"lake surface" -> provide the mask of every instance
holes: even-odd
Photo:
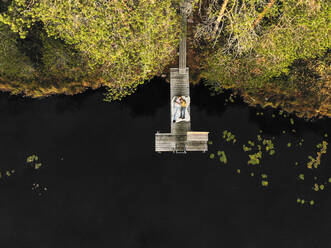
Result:
[[[287,247],[331,247],[331,183],[326,182],[331,176],[331,158],[329,154],[323,155],[321,164],[317,170],[306,169],[309,154],[316,158],[316,145],[323,140],[329,141],[331,133],[331,120],[308,122],[294,118],[295,124],[291,125],[288,118],[283,118],[277,114],[272,119],[273,110],[264,111],[264,116],[255,114],[262,111],[249,107],[239,101],[225,106],[224,96],[209,96],[208,89],[202,86],[191,87],[191,118],[193,130],[210,131],[210,138],[213,142],[208,153],[173,154],[169,153],[158,154],[154,152],[154,133],[158,130],[165,132],[170,130],[169,110],[169,84],[159,80],[154,80],[148,84],[140,87],[137,93],[119,103],[106,103],[102,101],[102,90],[74,96],[54,96],[40,101],[0,94],[0,142],[2,179],[0,179],[0,238],[3,247],[82,248],[100,247],[157,248],[234,247],[238,248]],[[247,165],[248,153],[242,152],[242,144],[255,139],[260,129],[265,137],[275,137],[276,155],[264,157],[261,166]],[[26,158],[33,154],[37,154],[42,165],[38,171],[27,165]],[[233,145],[222,141],[222,130],[228,130],[236,135],[237,143]],[[210,152],[216,154],[218,150],[225,150],[229,162],[225,166],[217,158],[209,159]],[[269,187],[262,187],[259,176],[263,173],[268,174]],[[325,189],[315,192],[312,187],[316,183],[325,185]],[[12,176],[4,175],[5,170],[16,170]],[[296,147],[302,137],[305,144],[301,147]],[[300,173],[305,174],[305,180],[297,179]],[[297,203],[297,198],[305,199],[305,204]],[[290,142],[294,145],[290,148],[286,145]],[[306,204],[314,199],[314,205]],[[296,133],[290,131],[294,128]]]

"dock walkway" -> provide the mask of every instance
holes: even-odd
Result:
[[[186,45],[187,23],[187,18],[183,12],[184,9],[189,0],[185,0],[182,4],[181,10],[182,14],[182,28],[181,39],[179,47],[179,68],[170,68],[170,117],[171,133],[161,133],[157,132],[155,135],[155,152],[163,152],[170,151],[178,153],[186,153],[186,151],[207,151],[208,147],[207,143],[208,139],[208,132],[191,132],[191,121],[185,121],[173,123],[171,114],[172,104],[172,99],[176,96],[183,96],[190,97],[189,73],[189,69],[186,65]],[[191,116],[190,104],[187,109],[190,116]]]

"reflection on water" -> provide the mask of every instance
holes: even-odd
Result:
[[[231,102],[228,95],[210,97],[207,89],[200,85],[191,88],[191,119],[195,130],[210,130],[210,153],[193,153],[182,155],[154,153],[154,133],[158,130],[168,130],[170,113],[169,102],[169,84],[155,80],[139,88],[136,94],[119,103],[106,103],[102,101],[102,91],[90,92],[72,97],[59,96],[41,100],[34,100],[0,94],[0,140],[1,162],[0,194],[2,198],[0,216],[0,238],[7,247],[24,247],[28,244],[32,247],[199,247],[223,246],[230,247],[265,247],[266,241],[273,240],[276,247],[305,247],[327,247],[329,240],[325,234],[329,229],[330,185],[330,153],[322,153],[325,142],[329,143],[331,120],[307,122],[270,109],[265,111],[248,107],[243,103]],[[33,159],[31,166],[27,166],[27,158],[35,154],[39,160]],[[315,168],[319,156],[320,152],[320,164]],[[249,157],[260,152],[261,156]],[[311,227],[318,227],[317,233]],[[307,168],[309,162],[313,168]]]

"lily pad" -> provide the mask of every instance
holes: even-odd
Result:
[[[261,182],[262,186],[267,187],[269,183],[267,182],[269,181],[262,180]]]
[[[42,163],[36,163],[35,166],[36,171],[38,169],[42,166]]]

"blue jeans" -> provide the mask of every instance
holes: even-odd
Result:
[[[181,110],[180,114],[180,118],[185,119],[185,113],[186,107],[181,107],[181,108],[180,112]]]
[[[179,107],[175,107],[175,110],[173,116],[173,121],[176,121],[176,115],[179,109]]]

